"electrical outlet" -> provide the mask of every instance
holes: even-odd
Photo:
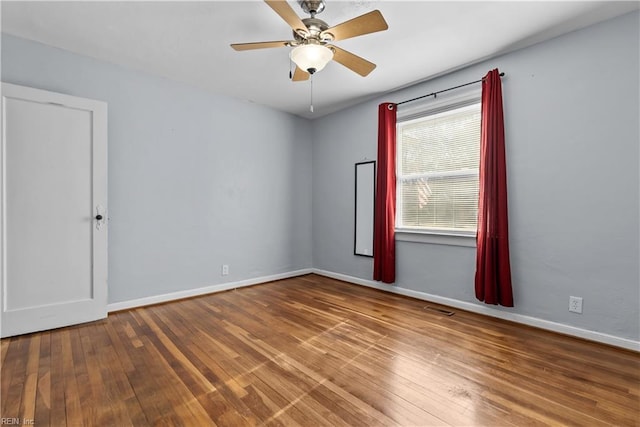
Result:
[[[228,275],[229,273],[229,265],[225,264],[223,264],[222,267],[222,275]]]
[[[570,296],[569,303],[569,311],[572,312],[578,313],[582,314],[583,298],[581,297]]]

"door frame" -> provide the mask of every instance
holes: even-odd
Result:
[[[60,327],[96,320],[107,317],[108,280],[108,249],[107,158],[107,106],[105,102],[58,93],[2,82],[0,125],[1,130],[0,143],[0,324],[0,337],[5,337]],[[7,206],[6,175],[6,102],[8,98],[21,99],[44,104],[52,104],[89,112],[92,118],[92,163],[91,167],[92,179],[92,207],[91,218],[96,216],[96,206],[101,205],[104,219],[99,230],[96,225],[96,221],[92,221],[92,295],[90,299],[68,304],[70,310],[61,319],[55,312],[55,304],[38,306],[38,320],[31,317],[25,317],[25,322],[6,321],[6,313],[12,312],[13,319],[20,319],[20,310],[8,310],[6,296],[8,283],[6,271],[7,265],[6,212]],[[29,327],[21,323],[30,323]]]

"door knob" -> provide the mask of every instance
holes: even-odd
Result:
[[[98,204],[95,208],[95,218],[96,222],[95,224],[96,230],[100,231],[105,224],[106,220],[105,214],[106,216],[106,211],[104,207],[102,205]]]

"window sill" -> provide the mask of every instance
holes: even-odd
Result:
[[[395,229],[396,241],[402,241],[419,243],[436,244],[467,247],[476,247],[476,239],[475,235],[452,234],[428,232],[422,231],[403,229]]]

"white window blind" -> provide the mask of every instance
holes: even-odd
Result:
[[[396,228],[441,233],[470,235],[475,234],[477,225],[478,199],[478,181],[480,138],[480,102],[444,111],[440,109],[437,113],[398,123],[397,134],[397,203]]]

